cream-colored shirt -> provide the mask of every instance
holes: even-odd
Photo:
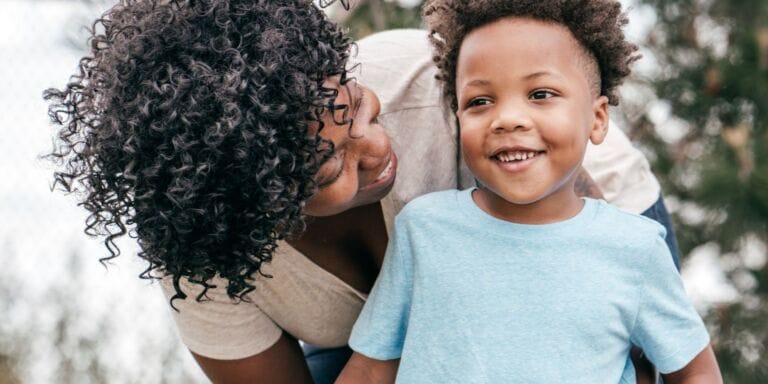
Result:
[[[209,290],[207,301],[199,302],[193,300],[201,288],[187,283],[182,286],[189,298],[173,302],[181,312],[172,311],[184,343],[195,353],[217,359],[239,359],[262,352],[276,342],[284,330],[300,340],[322,347],[334,347],[346,344],[353,324],[364,303],[366,296],[315,264],[286,243],[280,243],[271,263],[261,269],[274,278],[256,276],[255,290],[248,295],[250,302],[233,303],[225,294],[226,281],[214,281],[218,288]],[[441,101],[440,83],[434,78],[436,73],[425,31],[419,30],[396,30],[376,34],[360,41],[355,61],[361,63],[354,75],[379,96],[382,108],[379,120],[387,130],[399,159],[398,174],[392,191],[381,201],[385,220],[390,231],[394,216],[409,200],[426,193],[444,189],[469,187],[473,182],[472,176],[460,160],[458,144],[458,130],[452,113]],[[651,206],[659,196],[659,186],[642,154],[632,146],[620,130],[613,127],[602,145],[589,147],[584,164],[603,191],[608,200],[631,212],[639,213]],[[168,278],[160,282],[167,297],[172,297],[174,290]]]

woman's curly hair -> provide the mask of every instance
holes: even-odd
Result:
[[[79,61],[79,71],[62,90],[48,89],[43,96],[50,101],[49,116],[59,127],[55,149],[48,155],[63,168],[55,174],[55,182],[67,191],[84,193],[81,204],[91,213],[86,221],[86,234],[104,237],[110,260],[121,253],[114,240],[125,235],[139,239],[139,256],[149,263],[141,278],[172,276],[176,292],[172,300],[186,297],[178,285],[182,276],[204,288],[199,301],[212,286],[211,279],[218,275],[228,280],[227,295],[241,299],[254,288],[252,280],[264,262],[270,261],[278,240],[303,228],[302,207],[316,187],[313,177],[334,146],[307,131],[313,122],[322,129],[321,113],[349,107],[335,104],[336,90],[323,87],[324,80],[335,75],[345,84],[351,40],[309,0],[122,0],[95,22],[90,33],[90,54]]]
[[[457,110],[457,104],[455,88],[456,69],[460,46],[467,35],[475,29],[505,17],[525,17],[560,24],[568,28],[573,35],[594,58],[599,68],[600,95],[607,96],[611,105],[618,105],[619,97],[616,89],[630,72],[629,65],[640,57],[636,52],[638,48],[625,40],[622,28],[629,20],[621,11],[621,3],[613,0],[449,0],[426,0],[423,10],[423,15],[430,31],[430,39],[435,50],[434,60],[439,70],[438,78],[444,82],[444,94],[453,109]]]

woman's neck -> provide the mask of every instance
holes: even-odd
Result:
[[[306,229],[302,235],[296,238],[288,239],[288,243],[316,264],[362,292],[368,292],[380,268],[388,240],[380,203],[372,204],[354,208],[333,216],[309,218]]]

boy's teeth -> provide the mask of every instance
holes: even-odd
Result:
[[[533,151],[516,151],[512,152],[503,152],[499,153],[496,157],[503,162],[517,161],[526,160],[536,156],[537,153]]]

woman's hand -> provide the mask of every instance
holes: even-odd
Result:
[[[575,186],[575,191],[578,197],[588,197],[596,199],[605,199],[601,191],[595,182],[588,173],[582,166],[579,172],[576,177]]]
[[[662,375],[666,384],[723,384],[722,377],[713,351],[711,346],[708,346],[682,369],[678,371]]]

